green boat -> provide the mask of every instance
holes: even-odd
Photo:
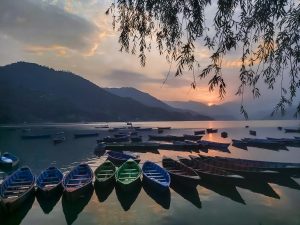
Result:
[[[134,160],[130,159],[129,159],[119,168],[118,169],[115,176],[117,184],[121,188],[126,190],[134,188],[140,181],[140,177],[142,172],[141,169],[138,164]]]
[[[98,184],[103,185],[108,185],[114,183],[115,179],[116,167],[111,161],[107,160],[99,166],[95,171],[95,179]]]

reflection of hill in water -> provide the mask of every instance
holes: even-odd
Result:
[[[158,204],[165,209],[169,209],[170,208],[171,196],[170,190],[168,189],[162,192],[163,191],[157,191],[157,190],[152,188],[147,182],[143,182],[143,188],[146,193]]]
[[[71,225],[78,217],[78,216],[90,200],[93,194],[93,187],[91,186],[85,193],[84,197],[81,198],[74,201],[71,201],[67,200],[65,195],[63,195],[62,200],[62,205],[64,214],[68,225]]]
[[[128,211],[131,207],[137,198],[141,190],[142,186],[141,182],[138,182],[137,185],[130,190],[125,190],[121,188],[117,185],[116,184],[116,189],[115,187],[117,197],[121,205],[124,210],[124,211]]]
[[[1,211],[0,210],[0,224],[3,225],[18,225],[22,223],[22,221],[30,210],[31,209],[35,199],[35,196],[32,194],[22,205],[22,206],[15,211],[11,213],[5,213]],[[1,207],[0,209],[1,210]]]

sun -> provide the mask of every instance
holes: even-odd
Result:
[[[213,103],[209,103],[207,104],[209,107],[213,105]]]

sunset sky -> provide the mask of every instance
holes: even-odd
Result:
[[[65,70],[74,72],[102,87],[134,87],[149,93],[158,98],[164,100],[199,101],[208,104],[220,104],[227,101],[241,100],[235,95],[239,82],[239,56],[238,51],[232,53],[225,59],[223,72],[228,85],[226,98],[223,102],[219,102],[217,91],[209,94],[207,83],[209,79],[198,81],[198,86],[196,90],[190,88],[192,77],[191,73],[185,72],[183,77],[175,78],[171,75],[165,84],[163,85],[169,66],[166,62],[164,56],[160,56],[153,46],[152,52],[147,55],[147,67],[141,67],[137,56],[119,52],[118,33],[112,30],[111,17],[103,14],[112,1],[108,0],[0,0],[0,65],[4,65],[18,61],[34,62],[60,70]],[[197,49],[198,60],[204,65],[208,63],[209,51],[200,45]],[[275,102],[280,96],[278,92],[265,91],[260,101]]]

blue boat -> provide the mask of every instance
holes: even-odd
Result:
[[[78,133],[74,134],[74,138],[76,139],[77,138],[82,138],[95,137],[99,136],[99,133],[95,132],[91,132],[93,133]]]
[[[121,152],[111,151],[107,151],[108,158],[106,158],[115,164],[115,165],[119,166],[126,162],[128,159],[132,159],[138,163],[140,162],[139,156],[138,155],[134,155],[126,154]]]
[[[63,179],[62,185],[63,185],[65,197],[73,200],[81,197],[85,195],[85,191],[86,193],[92,185],[93,177],[93,172],[88,164],[80,164],[71,170]]]
[[[37,187],[37,191],[39,191],[45,195],[49,195],[58,191],[61,190],[62,186],[63,175],[61,171],[57,168],[52,166],[43,171],[38,177],[36,183]]]
[[[158,165],[150,161],[146,161],[143,165],[142,169],[143,175],[143,181],[150,186],[158,190],[164,191],[168,190],[168,189],[170,185],[170,180],[171,182],[170,176],[167,171]]]
[[[6,152],[2,154],[0,152],[0,168],[3,169],[12,169],[18,165],[19,163],[19,158],[12,154],[7,152]]]
[[[34,192],[34,190],[35,178],[30,169],[30,168],[26,167],[22,167],[16,171],[11,175],[4,180],[0,187],[1,207],[7,212],[12,212],[21,206]]]

